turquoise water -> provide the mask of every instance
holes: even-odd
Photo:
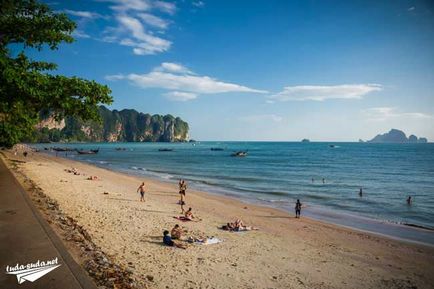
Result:
[[[194,144],[188,143],[173,144],[161,143],[107,143],[55,145],[62,147],[71,147],[83,149],[101,148],[97,155],[79,155],[69,151],[68,158],[89,162],[102,167],[134,174],[176,181],[181,177],[189,181],[191,187],[216,193],[234,196],[250,202],[256,202],[284,209],[292,212],[295,201],[298,197],[307,208],[303,211],[307,214],[337,223],[368,230],[386,224],[409,224],[434,229],[434,144],[376,144],[354,143],[232,142],[202,142]],[[248,156],[243,158],[229,156],[232,152],[238,150],[248,150]],[[433,232],[419,230],[428,235],[429,243],[434,243]],[[415,199],[411,206],[407,206],[406,199],[410,195]],[[159,152],[158,148],[172,148],[171,152]],[[358,197],[359,187],[363,187],[363,197]],[[210,151],[211,147],[223,148],[223,151]],[[39,148],[54,146],[40,143]],[[125,151],[116,151],[117,147],[125,148]],[[406,237],[408,231],[404,233],[396,237]],[[386,227],[379,232],[387,231]],[[65,156],[65,152],[58,155]]]

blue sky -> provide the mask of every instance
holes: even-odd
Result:
[[[192,1],[111,0],[83,1],[46,1],[53,10],[66,13],[78,23],[74,44],[62,45],[58,51],[44,51],[33,56],[59,63],[58,72],[92,79],[110,86],[113,92],[115,109],[132,108],[144,112],[177,115],[189,122],[192,138],[203,140],[268,140],[289,141],[307,138],[314,140],[354,141],[370,138],[393,127],[434,140],[434,6],[432,1],[226,1],[196,0]]]

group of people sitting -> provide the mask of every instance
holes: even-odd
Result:
[[[186,249],[186,246],[180,243],[179,240],[181,240],[182,235],[187,232],[187,231],[177,224],[176,224],[169,233],[168,229],[163,231],[163,243],[168,246],[181,248]],[[194,215],[191,207],[185,211],[183,207],[185,204],[185,195],[187,187],[186,180],[180,179],[178,184],[179,188],[180,199],[178,203],[181,205],[181,211],[182,216],[174,218],[184,221],[200,221],[201,219]],[[258,230],[258,228],[251,226],[245,225],[241,219],[238,219],[234,222],[230,222],[220,228],[227,231],[245,231]],[[198,238],[189,237],[188,241],[197,242],[203,242],[203,238],[196,239]]]
[[[213,236],[209,237],[210,236],[204,237],[200,236],[200,237],[193,236],[183,237],[184,233],[185,234],[189,232],[185,229],[177,224],[171,229],[170,235],[168,230],[163,231],[163,243],[168,246],[186,249],[187,245],[181,243],[180,241],[182,240],[189,243],[204,245],[216,244],[221,242],[221,240]]]
[[[80,172],[74,167],[70,168],[72,169],[65,169],[65,171],[69,173],[73,173],[75,175],[80,175]]]
[[[169,231],[165,230],[163,233],[163,243],[168,246],[176,247],[184,249],[188,248],[187,247],[179,242],[173,240],[181,240],[182,235],[187,231],[177,224],[172,228],[172,229],[169,236]]]
[[[63,170],[69,173],[71,173],[75,175],[81,175],[85,176],[86,175],[81,173],[74,167],[70,168],[72,169],[65,169]],[[98,177],[96,176],[90,175],[92,176],[87,177],[86,180],[98,180]]]

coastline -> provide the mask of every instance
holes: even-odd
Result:
[[[410,223],[401,223],[383,219],[377,219],[367,216],[343,212],[322,206],[309,204],[303,208],[303,215],[315,220],[362,232],[406,242],[434,247],[434,229],[432,228]],[[243,196],[238,193],[234,193],[231,189],[194,181],[190,181],[189,184],[194,191],[218,196],[226,197],[248,204],[269,207],[283,212],[292,216],[293,210],[293,203],[289,204],[285,202],[285,206],[278,202],[271,202],[267,200]],[[161,182],[168,185],[172,185],[179,180],[170,173],[134,167],[130,167],[130,169],[116,169],[106,165],[109,161],[103,161],[79,160],[69,157],[64,157],[61,152],[58,157],[67,160],[88,164],[117,173],[121,173],[152,181]],[[47,153],[48,155],[53,156],[53,154]]]
[[[45,194],[58,201],[63,211],[78,221],[94,238],[97,244],[120,263],[135,262],[134,274],[138,276],[149,274],[156,276],[152,285],[158,288],[182,288],[188,286],[195,288],[207,285],[217,288],[240,287],[302,288],[306,287],[329,288],[392,288],[413,283],[418,288],[428,288],[434,281],[429,272],[433,270],[434,249],[358,231],[303,217],[299,220],[282,210],[242,202],[233,198],[193,190],[187,192],[187,201],[202,218],[203,222],[183,224],[193,233],[199,235],[217,236],[223,240],[221,244],[206,246],[191,246],[186,250],[178,250],[161,246],[161,233],[163,229],[170,229],[177,221],[171,217],[179,213],[177,183],[165,183],[152,179],[128,175],[73,160],[37,153],[28,157],[8,155],[26,162],[20,166],[20,170],[41,187]],[[241,233],[229,233],[216,228],[221,225],[240,216],[247,224],[259,227],[260,231]],[[139,202],[135,189],[143,178],[149,188],[144,205]],[[96,181],[86,181],[83,176],[75,176],[62,171],[73,166],[88,175],[98,175],[100,179]],[[223,274],[235,278],[231,284]],[[262,276],[258,276],[257,266],[261,266]],[[208,276],[214,272],[216,276]],[[226,256],[228,249],[231,254]]]

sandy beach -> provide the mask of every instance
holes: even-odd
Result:
[[[144,286],[151,288],[434,288],[434,248],[390,239],[329,224],[306,218],[295,219],[293,215],[275,209],[243,203],[238,200],[197,191],[187,190],[186,203],[202,221],[196,222],[180,222],[172,217],[180,215],[178,183],[165,183],[152,179],[144,179],[41,153],[33,153],[26,157],[5,152],[3,156],[12,169],[30,179],[49,197],[56,200],[63,213],[73,219],[89,233],[94,243],[116,263],[129,269],[134,277],[143,281]],[[189,247],[185,250],[164,246],[162,242],[162,231],[169,230],[176,224],[180,224],[188,230],[187,236],[201,237],[214,236],[223,241],[219,244],[201,245],[182,242]],[[247,224],[255,226],[260,230],[240,233],[223,231],[218,227],[239,217]],[[137,188],[143,180],[146,185],[145,202],[140,202]],[[80,255],[84,253],[70,248],[77,261],[82,261]],[[80,176],[64,171],[73,167],[80,171]],[[98,180],[86,180],[90,176],[97,176]]]

